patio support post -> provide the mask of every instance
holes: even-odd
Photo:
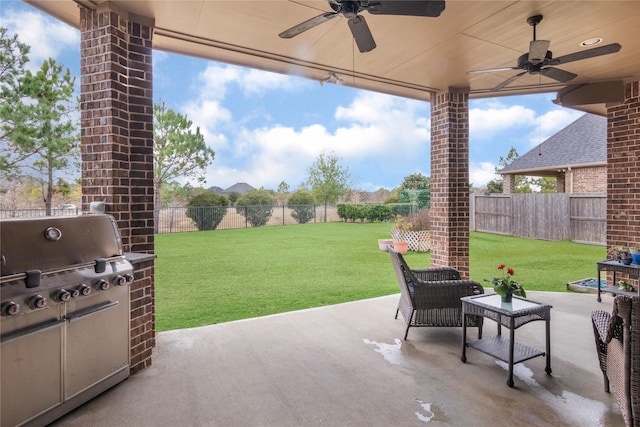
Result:
[[[502,174],[503,182],[503,194],[510,194],[514,193],[515,187],[515,180],[516,176],[513,174],[504,174],[503,176]]]
[[[606,232],[607,246],[640,247],[640,164],[638,160],[640,156],[640,81],[625,83],[624,103],[607,108],[607,215]]]
[[[469,111],[468,103],[469,88],[449,88],[448,91],[432,94],[431,99],[431,212],[432,228],[431,267],[449,266],[459,270],[463,278],[469,278],[469,228],[470,224],[469,207],[470,194],[469,187]]]
[[[102,2],[90,9],[79,4],[81,45],[81,107],[82,198],[83,212],[88,212],[91,202],[103,202],[106,212],[115,218],[121,233],[125,252],[129,253],[135,268],[134,282],[130,285],[131,303],[131,343],[130,366],[133,373],[151,365],[151,353],[155,339],[154,263],[152,255],[154,251],[153,180],[153,119],[152,48],[153,20],[132,14],[120,9],[112,2]]]

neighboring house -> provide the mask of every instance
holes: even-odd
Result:
[[[250,185],[246,183],[237,183],[225,189],[215,186],[209,188],[208,191],[212,192],[218,195],[227,195],[233,192],[240,193],[238,194],[243,194],[248,191],[256,189]]]
[[[557,178],[557,193],[605,193],[607,182],[607,117],[590,114],[585,114],[569,125],[528,152],[514,160],[511,164],[498,171],[503,177],[503,194],[511,193],[515,190],[515,176],[526,176],[553,177]]]

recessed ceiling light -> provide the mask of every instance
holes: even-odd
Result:
[[[604,38],[598,37],[594,38],[592,38],[585,40],[580,43],[580,46],[585,47],[593,46],[598,44],[602,42]]]

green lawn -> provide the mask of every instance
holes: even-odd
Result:
[[[377,238],[389,238],[391,224],[323,223],[305,225],[166,234],[156,235],[156,318],[158,331],[198,326],[397,293],[398,288],[388,254],[378,250]],[[515,278],[529,290],[565,291],[566,282],[595,276],[595,261],[605,258],[605,247],[565,242],[549,242],[472,232],[470,242],[471,264],[471,278],[487,285],[482,279],[494,277],[498,263],[504,263],[515,269]],[[416,268],[429,266],[429,254],[408,252],[407,263]]]

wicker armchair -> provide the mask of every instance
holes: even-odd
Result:
[[[461,280],[458,270],[448,268],[410,269],[401,255],[390,244],[389,252],[398,281],[401,293],[395,317],[401,312],[406,324],[404,339],[406,340],[410,327],[462,327],[461,297],[485,293],[483,287],[477,282],[469,280]],[[467,316],[467,326],[478,327],[478,336],[482,337],[483,317]]]
[[[603,373],[605,391],[608,392],[612,389],[623,414],[626,426],[640,427],[640,297],[632,297],[617,295],[614,300],[612,313],[599,310],[592,312],[592,321],[597,352],[601,369]]]

